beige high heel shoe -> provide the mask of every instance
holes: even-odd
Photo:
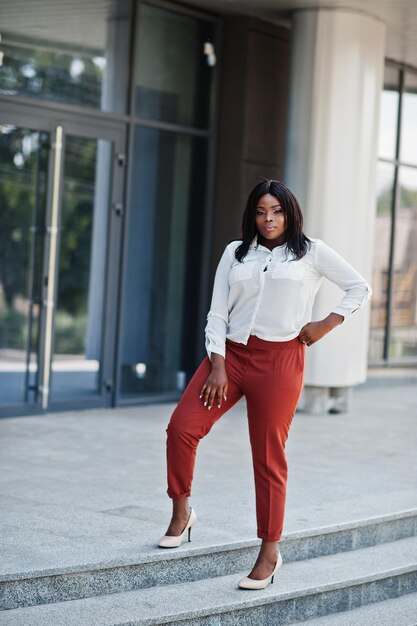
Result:
[[[191,542],[191,529],[197,520],[197,517],[194,508],[190,506],[191,510],[190,515],[187,523],[182,533],[178,536],[174,536],[164,535],[160,540],[158,544],[159,547],[164,547],[171,548],[180,546],[187,530],[188,530],[188,541]]]
[[[248,577],[245,577],[239,581],[238,586],[245,589],[264,589],[270,581],[272,585],[274,578],[276,572],[282,564],[283,560],[280,552],[278,552],[278,556],[276,564],[272,574],[265,579],[258,580],[252,579]]]

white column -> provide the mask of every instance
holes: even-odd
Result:
[[[385,24],[376,18],[344,9],[316,9],[296,11],[293,16],[293,29],[288,139],[284,180],[299,199],[305,219],[304,232],[312,237],[319,237],[335,249],[371,283],[376,203],[375,181],[379,101],[383,80],[385,35]],[[366,380],[370,309],[369,302],[367,307],[356,312],[315,344],[307,349],[305,380],[305,392],[308,386],[327,388],[352,386]],[[339,302],[344,292],[325,278],[316,298],[311,321],[325,318]]]

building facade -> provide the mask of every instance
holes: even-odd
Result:
[[[178,4],[164,1],[105,0],[54,2],[47,0],[1,0],[0,17],[0,413],[4,415],[177,400],[204,355],[204,329],[215,268],[226,242],[240,235],[240,221],[248,191],[262,177],[284,179],[298,196],[305,216],[305,232],[332,245],[367,278],[375,290],[371,306],[310,349],[306,369],[306,389],[350,388],[365,379],[367,367],[417,362],[417,59],[407,45],[397,46],[400,34],[405,42],[417,33],[417,15],[401,34],[387,1],[384,15],[335,6],[298,8],[296,2]],[[342,292],[329,282],[318,293],[313,320],[326,315]]]

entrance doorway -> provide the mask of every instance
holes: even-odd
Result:
[[[2,120],[0,133],[0,414],[15,414],[76,407],[111,406],[113,399],[118,277],[122,234],[125,132],[122,124],[54,113],[39,109],[39,114],[24,106],[10,109],[1,106]]]

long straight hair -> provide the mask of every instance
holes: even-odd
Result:
[[[297,199],[287,186],[281,181],[264,179],[253,188],[248,197],[241,224],[242,238],[242,244],[238,246],[235,252],[236,259],[241,262],[247,253],[251,243],[258,232],[255,220],[257,204],[260,198],[267,193],[277,197],[284,212],[286,228],[285,232],[286,236],[286,252],[291,251],[297,260],[302,258],[306,253],[308,248],[311,244],[311,240],[303,233],[303,215]]]

